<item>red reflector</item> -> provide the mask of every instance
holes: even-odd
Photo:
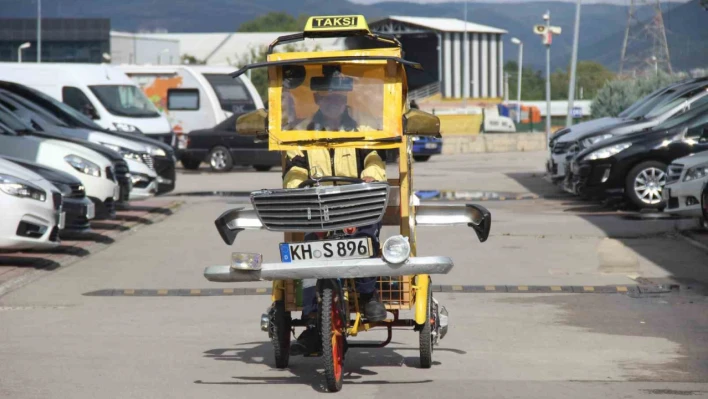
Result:
[[[348,228],[344,228],[343,230],[345,234],[350,235],[354,235],[352,234],[356,233],[357,229],[356,227],[352,227]]]

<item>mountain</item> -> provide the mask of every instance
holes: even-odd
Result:
[[[423,4],[403,2],[379,2],[369,5],[355,4],[345,0],[123,0],[92,0],[89,8],[84,0],[58,0],[43,3],[43,16],[49,18],[93,17],[110,18],[112,29],[125,31],[164,30],[171,32],[216,32],[235,31],[240,24],[271,11],[284,11],[293,15],[362,14],[371,19],[393,15],[428,16],[462,18],[463,4],[458,2]],[[567,68],[572,45],[575,4],[553,1],[515,3],[501,2],[468,2],[468,20],[508,30],[508,38],[517,37],[524,42],[524,64],[537,69],[545,69],[545,51],[539,36],[532,33],[532,26],[543,22],[541,15],[546,10],[551,11],[551,23],[562,28],[562,35],[554,37],[552,51],[552,69]],[[612,68],[617,68],[627,15],[627,6],[608,4],[584,4],[582,10],[580,37],[579,60],[597,60]],[[708,55],[700,38],[706,36],[705,14],[695,0],[687,4],[664,3],[665,21],[676,68],[681,69],[703,65]],[[31,18],[36,16],[36,3],[28,1],[0,0],[0,14],[3,18],[20,17]],[[516,60],[518,48],[507,41],[505,47],[505,60]],[[645,7],[638,10],[642,18],[650,18],[650,9]]]

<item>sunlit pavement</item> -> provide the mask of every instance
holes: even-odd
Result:
[[[433,276],[437,297],[450,311],[451,329],[435,352],[433,369],[418,369],[417,332],[396,329],[391,346],[384,349],[350,350],[346,363],[345,385],[339,397],[366,397],[585,398],[708,397],[708,303],[704,284],[708,284],[708,252],[683,238],[682,231],[694,228],[695,221],[617,211],[567,196],[542,180],[543,152],[439,157],[414,166],[416,190],[448,190],[437,201],[479,202],[493,213],[492,235],[487,243],[479,243],[470,228],[421,228],[418,233],[419,255],[447,255],[455,259],[455,267],[449,275]],[[159,199],[185,201],[171,216],[126,235],[99,252],[86,256],[67,267],[61,267],[0,297],[0,398],[173,398],[310,397],[323,394],[320,359],[291,358],[291,370],[275,370],[268,336],[259,330],[259,316],[269,304],[268,283],[214,284],[202,277],[204,266],[227,263],[232,249],[262,252],[267,259],[276,259],[279,233],[243,232],[231,249],[221,241],[212,221],[227,208],[248,201],[243,192],[280,186],[280,170],[264,173],[241,169],[218,175],[203,169],[178,175],[177,196]],[[355,339],[382,340],[382,332],[372,332]],[[214,191],[230,192],[230,196],[190,194]]]

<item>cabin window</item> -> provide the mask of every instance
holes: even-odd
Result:
[[[168,89],[167,98],[167,110],[199,110],[199,93],[198,89],[188,89],[174,88],[172,89]]]

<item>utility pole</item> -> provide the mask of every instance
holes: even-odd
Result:
[[[579,31],[581,7],[581,0],[577,0],[575,20],[574,35],[572,52],[571,67],[568,93],[569,93],[567,114],[566,119],[566,127],[570,127],[572,125],[573,117],[572,112],[574,107],[574,103],[576,80],[577,52],[579,43]]]
[[[523,61],[523,43],[517,38],[512,38],[511,41],[519,46],[518,62],[518,66],[517,70],[518,74],[517,81],[517,108],[516,123],[519,124],[521,120],[521,96]]]
[[[38,4],[37,13],[37,63],[41,63],[41,8],[41,0],[37,0]]]
[[[463,14],[464,22],[463,45],[463,49],[468,49],[462,52],[463,56],[467,53],[468,55],[469,53],[467,41],[467,0],[464,0],[464,10]],[[464,86],[462,89],[463,101],[464,114],[467,114],[467,97],[465,94]],[[469,62],[469,57],[463,61],[463,69],[465,68],[465,64]],[[464,84],[469,85],[469,82],[464,82]],[[463,72],[463,76],[465,75]]]
[[[630,0],[627,23],[620,58],[619,74],[636,75],[637,72],[647,72],[651,68],[673,74],[670,57],[660,0]],[[651,18],[642,19],[638,12],[642,9],[650,9],[653,14]],[[651,46],[641,45],[648,41],[651,42]],[[651,58],[656,56],[656,60]]]
[[[546,30],[547,34],[546,47],[546,100],[547,104],[546,127],[546,134],[547,138],[546,142],[548,143],[550,139],[551,125],[551,94],[550,71],[550,50],[552,39],[551,41],[552,34],[550,31],[550,11],[548,11],[544,14],[544,18],[546,22]]]

